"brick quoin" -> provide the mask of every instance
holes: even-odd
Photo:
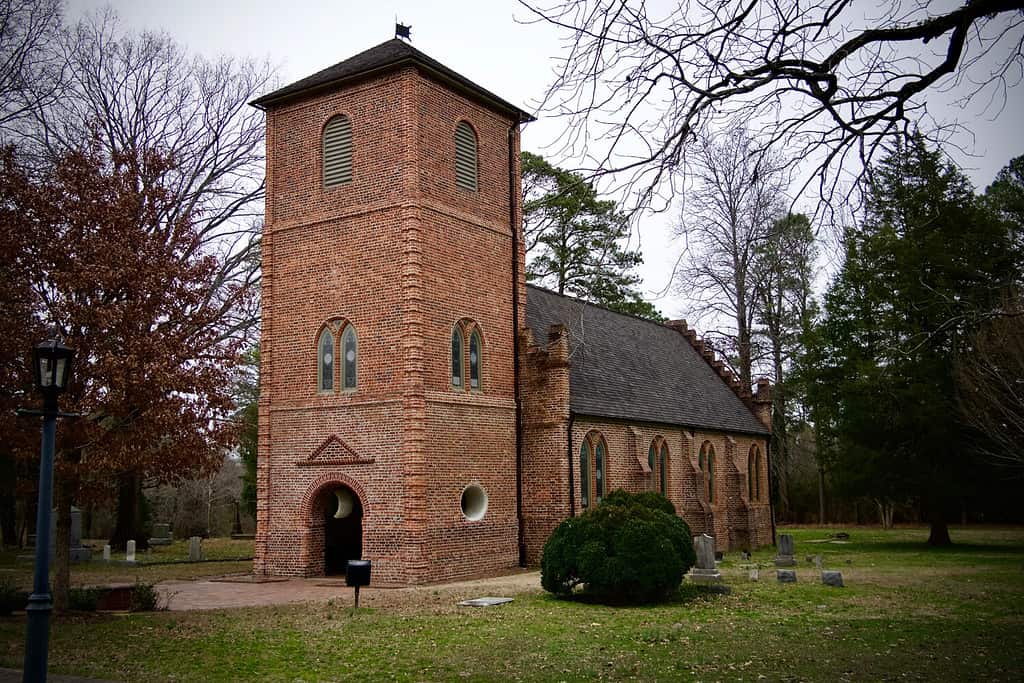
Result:
[[[440,73],[432,60],[421,55],[273,99],[273,94],[255,103],[267,110],[267,195],[262,247],[263,292],[255,573],[314,577],[325,572],[325,519],[333,512],[334,491],[344,488],[357,497],[362,508],[362,557],[372,560],[374,585],[422,584],[492,574],[539,561],[544,542],[558,523],[579,510],[578,448],[587,431],[599,430],[608,443],[607,487],[639,491],[655,485],[636,462],[657,435],[670,445],[669,496],[695,533],[713,533],[722,548],[771,543],[769,504],[747,501],[747,451],[755,442],[766,452],[765,438],[571,415],[568,343],[563,329],[531,330],[525,325],[526,287],[520,206],[519,123],[527,116],[483,91]],[[358,335],[357,388],[317,391],[317,337],[327,320],[344,319]],[[352,181],[332,187],[322,185],[322,135],[329,118],[345,114],[352,127]],[[470,321],[482,339],[480,389],[471,391],[451,386],[451,336],[458,321]],[[478,191],[456,186],[454,130],[461,120],[470,123],[478,139]],[[701,442],[711,439],[719,456],[719,502],[707,505],[696,459]],[[461,497],[467,486],[480,486],[487,494],[487,512],[475,522],[462,514]],[[768,491],[768,467],[762,466],[762,490]],[[516,395],[521,404],[521,429],[517,434]],[[517,473],[517,439],[523,464]],[[517,505],[517,476],[523,505]],[[518,388],[514,360],[519,353]]]

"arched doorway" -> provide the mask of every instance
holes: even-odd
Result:
[[[357,494],[349,487],[340,484],[324,491],[325,498],[323,507],[324,513],[324,570],[326,575],[337,575],[345,573],[348,559],[361,559],[362,551],[362,527],[363,511],[361,502]]]

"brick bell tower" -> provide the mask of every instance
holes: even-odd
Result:
[[[525,324],[525,289],[520,207],[519,125],[532,117],[396,38],[252,102],[267,113],[267,196],[262,248],[263,296],[256,553],[255,573],[309,577],[343,572],[346,559],[371,559],[376,585],[422,583],[484,574],[518,565],[520,558],[520,483],[517,475],[516,330]]]

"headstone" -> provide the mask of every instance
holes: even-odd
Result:
[[[774,562],[777,567],[791,567],[796,565],[796,561],[794,555],[794,546],[792,534],[780,534],[778,540],[778,553]]]
[[[721,574],[716,566],[715,560],[714,539],[706,534],[694,537],[694,546],[696,553],[696,565],[690,570],[689,575],[692,582],[700,584],[713,584],[721,582]]]
[[[136,562],[136,544],[135,540],[128,540],[126,546],[126,561],[132,563]]]
[[[190,537],[189,550],[189,561],[193,562],[197,562],[202,559],[201,546],[201,537],[197,536]]]
[[[166,523],[153,523],[153,535],[149,540],[149,546],[158,546],[167,545],[172,544],[173,536],[170,530],[170,525]]]
[[[754,567],[749,570],[749,579],[751,582],[755,582],[759,581],[759,569],[756,567]]]
[[[844,587],[842,575],[840,571],[821,571],[822,584],[835,587]]]
[[[797,578],[796,571],[789,569],[776,569],[777,581],[780,583],[797,583]]]
[[[70,549],[70,561],[74,562],[87,561],[91,559],[91,549],[87,547],[82,546],[81,541],[82,537],[81,510],[75,507],[71,507]],[[54,561],[55,548],[56,538],[56,523],[57,511],[54,509],[51,516],[49,553],[51,565]]]
[[[111,557],[111,548],[110,544],[105,544],[103,550],[103,561],[110,561]]]
[[[751,560],[751,554],[749,551],[745,550],[741,552],[741,556],[742,560],[747,561]]]
[[[819,554],[814,556],[814,560],[815,568],[821,572],[823,564],[822,556]]]
[[[485,597],[473,599],[465,600],[458,603],[459,606],[482,607],[486,607],[495,606],[512,602],[514,598],[504,597]]]

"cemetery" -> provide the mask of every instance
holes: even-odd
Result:
[[[878,680],[907,675],[912,680],[1014,680],[1024,664],[1024,630],[1019,628],[1024,608],[1024,533],[1015,528],[954,527],[959,544],[939,553],[925,546],[926,529],[846,527],[851,539],[837,543],[834,528],[781,528],[797,561],[792,567],[775,567],[777,548],[727,553],[711,568],[697,540],[697,562],[675,596],[660,604],[637,607],[611,607],[585,601],[558,599],[542,591],[536,571],[479,582],[392,589],[364,587],[358,611],[352,609],[353,591],[341,582],[314,587],[315,579],[297,579],[326,596],[298,604],[189,611],[169,610],[126,616],[74,613],[56,617],[51,643],[51,671],[112,680],[378,680],[371,672],[389,671],[400,680],[600,680],[780,680]],[[188,562],[189,539],[176,539],[171,545],[138,554],[136,566],[103,561],[98,553],[72,568],[75,585],[142,580],[181,589],[184,580],[236,589],[240,584],[213,584],[203,578],[251,570],[241,561]],[[18,615],[0,618],[0,667],[19,668],[24,621]],[[253,542],[206,538],[201,545],[207,560],[241,555]],[[691,580],[701,567],[718,573],[730,592],[723,594]],[[27,579],[29,568],[9,554],[0,557],[0,575]],[[457,604],[487,596],[514,598],[511,602],[478,609]],[[775,571],[794,571],[797,583],[778,584]],[[155,557],[180,560],[173,564],[146,564]],[[846,587],[831,586],[837,573]]]

